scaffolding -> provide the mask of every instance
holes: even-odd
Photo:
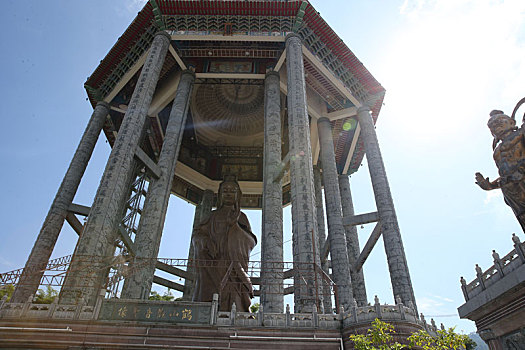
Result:
[[[219,294],[227,285],[231,288],[235,288],[245,293],[249,293],[256,297],[260,296],[261,290],[261,274],[280,272],[283,276],[282,293],[271,292],[281,288],[266,288],[268,294],[280,294],[284,295],[293,294],[297,284],[308,284],[306,276],[312,271],[321,278],[315,280],[315,291],[328,286],[331,295],[323,297],[335,298],[336,311],[339,307],[337,301],[337,287],[330,277],[320,267],[313,263],[273,262],[265,262],[264,269],[261,261],[249,261],[246,276],[249,282],[258,288],[251,291],[239,287],[247,281],[245,280],[232,281],[234,266],[240,262],[225,260],[209,260],[166,258],[157,258],[156,263],[157,269],[171,274],[174,278],[170,280],[154,275],[153,283],[183,292],[184,285],[171,281],[175,279],[193,279],[193,275],[186,272],[189,266],[195,269],[209,269],[226,272],[222,278]],[[78,256],[78,260],[82,260],[86,263],[81,266],[92,266],[94,271],[88,271],[88,276],[101,269],[110,270],[104,287],[106,291],[106,298],[119,298],[123,282],[126,278],[131,276],[142,266],[150,263],[152,259],[145,259],[139,264],[130,265],[131,257],[125,254],[122,254],[107,258],[101,262],[101,257],[91,256]],[[71,262],[72,255],[62,257],[50,260],[43,274],[40,284],[41,289],[50,286],[61,289]],[[0,274],[0,289],[4,288],[9,285],[18,285],[24,268]],[[320,311],[323,298],[318,295],[313,295]],[[90,283],[89,277],[83,281],[87,287]],[[125,253],[125,246],[120,251]]]

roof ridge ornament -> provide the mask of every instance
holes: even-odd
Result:
[[[302,1],[301,5],[298,11],[296,16],[294,25],[292,29],[293,32],[298,32],[302,25],[304,16],[305,14],[306,7],[308,6],[308,2],[306,1]]]
[[[162,18],[162,13],[160,9],[160,8],[155,0],[149,0],[150,5],[151,4],[155,22],[156,27],[160,30],[166,30],[166,26]]]

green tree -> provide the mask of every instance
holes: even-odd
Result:
[[[9,301],[15,289],[14,285],[10,284],[7,284],[7,285],[0,287],[0,301],[6,294],[7,296],[7,301]]]
[[[250,306],[250,312],[253,313],[257,313],[260,307],[260,303],[255,303]]]
[[[418,346],[425,350],[455,349],[465,349],[467,342],[471,341],[468,335],[460,334],[455,333],[454,328],[450,328],[447,330],[437,330],[437,336],[431,336],[428,332],[421,330],[412,334],[408,339],[411,346]]]
[[[465,346],[466,350],[475,350],[477,346],[477,343],[471,338],[467,335],[466,334],[464,341]]]
[[[169,301],[173,301],[174,297],[171,292],[170,289],[166,289],[168,290],[162,295],[155,291],[151,291],[150,295],[148,299],[150,300]]]
[[[39,304],[49,304],[53,303],[53,302],[58,295],[58,291],[54,289],[50,286],[48,284],[45,291],[42,289],[38,289],[34,301],[34,303]]]
[[[406,339],[410,342],[410,348],[393,341],[394,326],[390,324],[375,318],[370,327],[365,335],[351,335],[350,340],[354,342],[355,349],[360,350],[398,350],[411,348],[415,346],[425,350],[436,350],[463,349],[472,350],[476,348],[476,343],[470,339],[468,335],[460,334],[455,333],[454,328],[450,328],[447,330],[437,330],[437,336],[432,336],[426,331],[421,330],[412,334],[412,335]]]
[[[403,349],[403,345],[393,341],[394,326],[388,323],[382,321],[376,318],[372,323],[370,328],[365,335],[359,334],[350,336],[350,340],[354,342],[355,349],[360,350],[392,350]]]

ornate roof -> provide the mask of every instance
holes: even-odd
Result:
[[[264,74],[264,68],[256,65],[276,64],[284,49],[283,40],[269,40],[274,37],[283,37],[291,31],[301,35],[305,49],[305,75],[308,88],[318,96],[328,115],[341,115],[330,119],[332,123],[337,166],[340,173],[352,173],[357,170],[364,156],[364,149],[357,130],[355,117],[344,113],[363,101],[371,105],[373,117],[377,118],[381,108],[385,90],[330,27],[308,1],[232,1],[150,0],[118,40],[85,83],[89,98],[93,105],[102,98],[118,106],[123,95],[129,95],[141,69],[133,70],[147,51],[156,32],[160,29],[168,31],[174,37],[181,35],[193,36],[201,41],[171,41],[175,52],[186,62],[198,62],[197,71],[205,71],[206,60],[212,58],[229,61],[253,58],[255,62],[252,73]],[[232,85],[196,85],[192,100],[192,117],[194,123],[212,124],[220,119],[217,132],[227,138],[228,134],[244,132],[247,142],[239,141],[233,146],[250,146],[249,135],[260,136],[262,97],[260,84],[249,85],[239,94]],[[151,153],[158,153],[162,138],[163,118],[159,111],[159,122],[152,125]],[[169,79],[178,65],[173,56],[168,54],[159,82]],[[237,36],[269,37],[268,43],[235,41]],[[113,118],[113,125],[104,128],[111,145],[119,123],[118,118]],[[228,40],[228,45],[213,44],[206,41],[207,36],[221,36]],[[203,142],[211,137],[204,128],[194,134]],[[204,105],[200,101],[211,101]]]

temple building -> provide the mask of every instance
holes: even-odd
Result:
[[[418,329],[437,330],[419,317],[393,201],[374,126],[386,91],[307,1],[223,1],[149,0],[84,84],[94,110],[24,268],[2,275],[1,284],[17,284],[11,300],[0,302],[0,326],[17,322],[27,328],[45,319],[46,327],[61,327],[73,320],[84,329],[69,335],[67,343],[74,347],[82,336],[85,345],[95,347],[102,336],[107,347],[119,344],[189,346],[198,337],[201,346],[220,347],[229,342],[239,347],[261,347],[263,342],[293,348],[350,348],[348,333],[363,331],[377,317],[395,324],[399,340]],[[188,256],[157,259],[169,200],[173,194],[195,205],[194,235],[222,202],[219,186],[227,176],[241,188],[240,209],[262,210],[261,260],[238,267],[233,257],[220,284],[220,289],[211,300],[195,299],[195,282],[199,265],[193,245],[188,246]],[[367,295],[362,265],[382,235],[395,305],[381,305],[378,298]],[[92,206],[72,202],[101,131],[112,148]],[[255,316],[235,305],[226,305],[219,295],[232,273],[249,279],[255,296],[260,296],[261,308]],[[360,168],[365,153],[377,209],[374,213],[354,213],[349,176]],[[65,221],[80,235],[73,255],[50,262],[53,249]],[[55,283],[61,288],[58,300],[45,310],[30,301],[40,285]],[[283,207],[292,205],[293,262],[283,260]],[[183,292],[182,301],[160,302],[148,300],[153,283]],[[19,345],[27,341],[20,332],[0,330],[0,338]],[[357,225],[377,223],[367,242],[358,242]],[[139,334],[153,321],[157,330],[139,337],[123,335],[122,328]],[[155,275],[159,269],[185,280],[182,284]],[[54,344],[61,338],[49,333],[38,341]],[[284,302],[284,295],[293,294],[293,314]],[[163,337],[177,329],[178,336]],[[77,217],[87,217],[84,225]]]

